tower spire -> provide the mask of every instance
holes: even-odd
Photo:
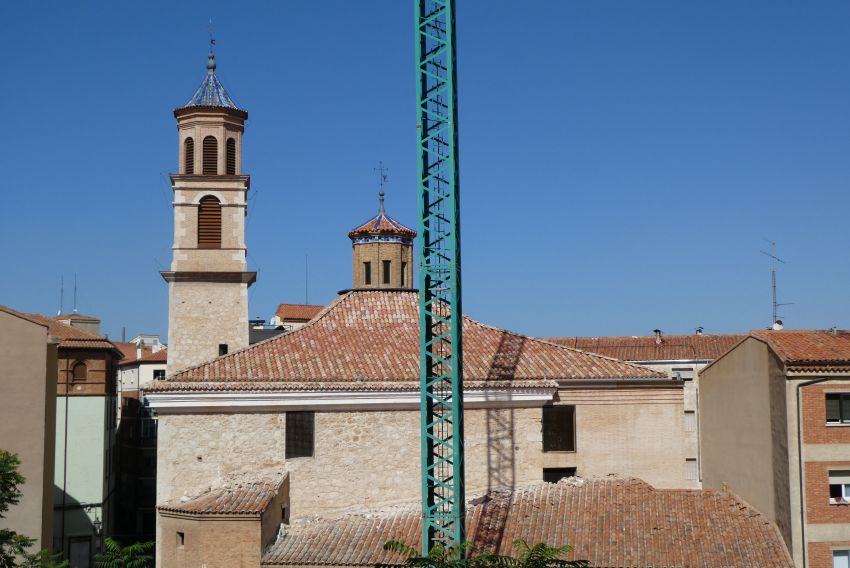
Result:
[[[209,36],[210,48],[208,54],[208,59],[207,66],[208,74],[214,74],[216,67],[214,49],[215,44],[214,31],[213,23],[210,17],[209,24]]]
[[[385,194],[383,190],[380,190],[378,196],[379,194],[379,215],[383,215],[385,214],[385,210],[384,205]]]

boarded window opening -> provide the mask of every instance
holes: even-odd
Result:
[[[194,174],[194,141],[191,137],[185,139],[184,144],[184,174]]]
[[[236,141],[232,138],[228,138],[226,145],[226,174],[231,175],[236,175]]]
[[[217,139],[213,136],[208,136],[203,139],[202,175],[217,175]]]
[[[543,452],[571,452],[576,451],[575,430],[575,406],[555,406],[543,407]]]
[[[74,365],[72,372],[73,381],[87,381],[87,367],[85,363],[80,362]]]
[[[212,249],[213,248],[221,248],[222,217],[221,210],[221,205],[218,199],[212,196],[205,196],[200,200],[198,212],[198,248]]]
[[[308,411],[302,412],[286,412],[286,418],[285,441],[285,458],[288,459],[302,457],[312,457],[314,450],[314,425],[315,423],[314,412]]]

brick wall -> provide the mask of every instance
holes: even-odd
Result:
[[[825,398],[827,393],[837,393],[841,392],[850,393],[850,382],[843,383],[831,381],[819,384],[811,385],[801,389],[801,399],[803,418],[803,438],[805,444],[850,444],[850,425],[826,425],[826,409]]]
[[[353,273],[352,284],[354,288],[412,288],[416,286],[412,280],[413,275],[412,246],[399,243],[385,243],[377,242],[353,245],[352,256],[352,267]],[[391,264],[390,273],[390,284],[384,284],[383,277],[383,260],[389,260]],[[364,279],[364,262],[371,262],[371,283],[367,285]],[[405,275],[405,282],[403,286],[401,273],[402,263],[406,263]]]
[[[850,461],[835,461],[831,462],[805,462],[806,517],[809,524],[826,523],[850,523],[850,504],[831,504],[829,500],[829,470],[850,470]]]
[[[810,543],[808,546],[808,559],[807,568],[833,568],[832,551],[836,549],[850,549],[850,541],[834,541],[832,542],[824,542]]]

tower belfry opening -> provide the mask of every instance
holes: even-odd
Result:
[[[256,279],[256,273],[247,271],[245,232],[245,217],[251,176],[242,173],[242,139],[248,112],[236,105],[216,74],[217,65],[212,48],[207,56],[206,73],[201,84],[186,104],[174,110],[178,133],[178,172],[170,176],[173,189],[174,228],[173,257],[170,271],[160,273],[169,285],[169,342],[168,374],[219,356],[219,346],[226,344],[231,351],[248,345],[248,288]]]

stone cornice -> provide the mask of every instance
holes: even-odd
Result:
[[[302,410],[325,411],[406,410],[417,410],[421,407],[419,391],[337,391],[331,392],[309,391],[298,392],[204,393],[170,392],[164,393],[150,392],[145,395],[146,404],[160,415],[204,412],[221,413],[231,412],[296,411]],[[553,400],[556,388],[512,389],[485,389],[464,392],[464,407],[468,409],[497,408],[540,407]]]

